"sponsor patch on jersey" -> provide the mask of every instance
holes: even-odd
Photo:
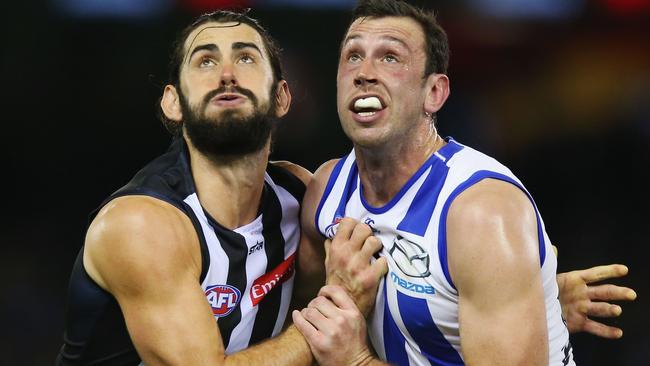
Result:
[[[241,298],[241,292],[236,287],[228,285],[213,285],[208,287],[205,291],[206,298],[211,307],[213,315],[216,317],[223,317],[231,313],[237,306]]]
[[[425,278],[431,275],[429,268],[430,260],[429,254],[418,244],[399,235],[397,235],[389,252],[390,255],[393,259],[402,273],[408,276],[418,278]]]
[[[427,285],[423,285],[416,283],[411,282],[404,279],[398,276],[398,275],[391,271],[390,274],[391,279],[395,284],[404,289],[408,291],[413,292],[420,294],[431,294],[431,295],[435,294],[435,290],[433,286]]]
[[[253,307],[260,303],[268,293],[276,287],[279,286],[288,280],[293,275],[295,266],[295,254],[292,255],[269,272],[263,275],[254,281],[250,291],[250,296]]]

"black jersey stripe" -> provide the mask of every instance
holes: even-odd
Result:
[[[248,252],[248,248],[244,237],[236,232],[228,230],[215,221],[206,211],[205,214],[210,224],[214,229],[220,245],[226,254],[227,258],[223,258],[229,262],[228,273],[226,283],[237,288],[244,297],[247,285],[246,262]],[[219,327],[223,341],[224,347],[227,348],[230,341],[231,335],[233,330],[241,320],[242,315],[240,306],[236,306],[234,310],[226,316],[218,318],[217,323]]]
[[[266,274],[275,268],[284,261],[285,245],[285,241],[281,231],[282,209],[279,199],[272,188],[265,184],[266,198],[264,204],[262,220],[263,229],[262,234],[264,238],[264,248],[267,258]],[[281,303],[282,289],[282,284],[272,289],[258,305],[258,310],[249,342],[249,346],[255,344],[272,336],[273,330],[278,316]]]
[[[302,202],[303,197],[305,193],[306,189],[304,182],[284,168],[275,165],[271,163],[269,163],[267,168],[267,172],[274,182],[275,184],[280,186],[287,190],[298,202]]]

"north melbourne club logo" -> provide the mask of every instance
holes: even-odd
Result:
[[[237,306],[241,298],[241,293],[236,287],[228,285],[211,285],[204,291],[208,302],[211,307],[213,315],[216,317],[224,317],[231,313]]]

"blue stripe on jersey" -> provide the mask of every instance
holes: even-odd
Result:
[[[404,324],[413,339],[420,349],[421,354],[425,356],[432,365],[452,366],[465,365],[459,354],[444,337],[436,325],[429,311],[426,299],[412,297],[397,291],[397,300],[401,316]]]
[[[409,365],[408,356],[406,352],[406,339],[400,330],[392,317],[388,303],[386,281],[384,281],[384,304],[383,335],[386,361],[392,364],[401,365]]]
[[[349,155],[348,154],[337,162],[331,174],[317,209],[315,217],[315,226],[320,233],[319,227],[320,229],[319,222],[319,217],[323,207],[338,177],[345,162]],[[321,235],[325,235],[322,232]]]
[[[397,229],[415,234],[420,236],[424,236],[434,209],[437,203],[438,197],[446,179],[449,169],[445,162],[438,159],[434,159],[431,164],[431,170],[424,182],[416,194],[405,216],[397,227]],[[448,143],[437,152],[448,161],[454,154],[460,151],[463,147],[450,138]]]
[[[455,154],[464,148],[465,147],[461,145],[456,142],[453,138],[449,137],[446,139],[447,143],[444,147],[437,151],[440,155],[444,157],[446,161],[447,161]]]
[[[437,203],[438,197],[446,179],[449,169],[443,161],[438,159],[431,165],[431,170],[424,182],[416,194],[406,214],[397,227],[397,230],[408,232],[421,236],[424,236],[434,209]]]
[[[369,204],[366,200],[363,193],[363,186],[361,186],[360,199],[364,207],[370,212],[374,214],[382,214],[386,212],[392,208],[402,197],[408,190],[422,175],[432,164],[435,161],[440,159],[433,154],[432,154],[418,170],[409,179],[402,187],[398,192],[388,203],[381,207],[374,207]]]
[[[345,210],[347,203],[352,195],[356,190],[357,186],[358,168],[355,160],[350,168],[348,179],[345,186],[340,199],[339,204],[332,219],[332,222],[338,218],[343,218],[345,215]]]
[[[532,197],[520,184],[510,177],[499,173],[485,170],[481,170],[476,172],[468,179],[457,187],[449,196],[443,207],[440,218],[438,244],[438,254],[442,269],[446,279],[451,286],[456,289],[448,270],[446,232],[446,222],[449,208],[454,199],[465,190],[475,184],[484,179],[489,178],[501,180],[512,184],[521,189],[530,199],[535,209],[537,220],[537,226],[539,246],[540,266],[543,266],[545,259],[545,242],[539,213]]]

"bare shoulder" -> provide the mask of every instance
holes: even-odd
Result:
[[[514,215],[518,216],[525,213],[534,214],[532,203],[524,192],[518,187],[510,183],[495,179],[484,179],[462,192],[454,201],[450,207],[449,216],[449,220],[461,220],[465,222],[469,221],[475,224],[487,223],[508,216]]]
[[[177,208],[166,202],[147,196],[127,196],[114,199],[102,208],[89,227],[85,240],[84,265],[88,273],[99,285],[113,293],[117,292],[137,290],[138,283],[144,283],[149,280],[162,281],[171,276],[178,275],[177,270],[196,272],[198,277],[200,273],[200,251],[197,235],[188,217]]]
[[[321,197],[325,189],[334,168],[341,159],[332,159],[322,164],[316,171],[313,176],[310,184],[307,188],[306,198],[318,201]]]
[[[475,273],[492,273],[496,271],[513,274],[533,264],[532,268],[539,268],[539,260],[536,213],[531,201],[521,189],[510,183],[494,179],[486,179],[469,188],[458,196],[450,206],[447,221],[447,238],[449,267],[453,277],[463,282],[463,279],[476,279]]]
[[[287,170],[301,180],[305,185],[309,184],[312,178],[312,173],[305,168],[299,165],[290,162],[288,161],[282,160],[280,161],[270,161],[269,163],[275,166],[283,168]]]
[[[335,166],[339,159],[334,159],[326,162],[319,167],[314,174],[310,183],[307,187],[302,206],[301,220],[302,226],[304,231],[314,237],[320,240],[320,236],[317,233],[317,229],[314,221],[318,205],[323,195],[331,174]]]
[[[325,185],[327,182],[333,170],[336,165],[341,159],[332,159],[322,164],[319,168],[318,168],[314,174],[314,180],[318,180],[321,185]]]

